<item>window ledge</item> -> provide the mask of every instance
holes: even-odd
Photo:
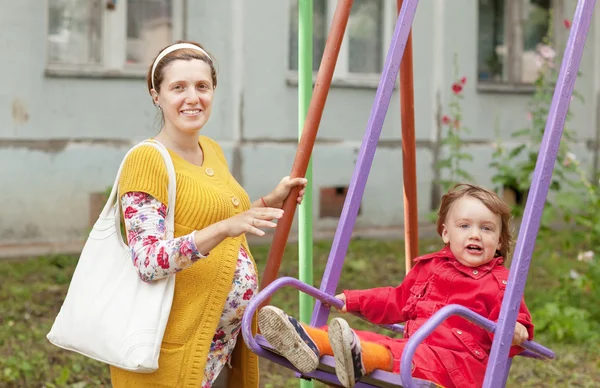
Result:
[[[46,77],[65,78],[93,78],[108,79],[112,78],[129,79],[145,79],[146,75],[145,71],[138,69],[108,69],[88,67],[49,66],[48,66],[47,65],[45,72]]]
[[[380,75],[376,74],[369,74],[364,76],[358,75],[351,75],[343,77],[333,78],[331,85],[332,87],[361,89],[377,89],[380,81]],[[289,86],[298,86],[298,74],[295,72],[289,72],[286,77],[286,84]],[[313,87],[316,82],[317,74],[313,74]],[[397,87],[398,82],[396,81],[394,88]]]
[[[519,84],[499,83],[483,82],[479,82],[477,86],[477,91],[480,93],[487,93],[494,94],[492,93],[505,94],[533,94],[535,91],[535,85],[531,84]]]

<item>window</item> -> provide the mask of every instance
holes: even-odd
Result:
[[[323,53],[327,36],[328,24],[326,19],[327,9],[327,0],[313,0],[313,57],[312,66],[314,71],[318,70]],[[289,69],[297,71],[298,67],[298,0],[291,0],[291,27],[289,45],[290,49],[289,62]]]
[[[543,39],[550,33],[561,32],[555,26],[562,23],[560,16],[563,0],[523,0],[517,1],[495,0],[479,0],[478,67],[478,76],[480,83],[531,84],[536,79],[538,67],[537,52],[547,42]],[[551,27],[551,13],[555,19]]]
[[[333,79],[361,78],[370,77],[378,79],[382,70],[385,57],[395,24],[397,14],[396,7],[396,1],[388,0],[354,0],[350,16],[339,55]],[[313,70],[318,71],[324,50],[326,41],[337,4],[337,0],[314,0],[313,5]],[[290,32],[288,66],[291,71],[297,71],[298,51],[298,0],[290,0]]]
[[[183,0],[121,0],[117,2],[104,0],[48,0],[47,51],[47,68],[51,71],[71,73],[117,73],[144,74],[150,62],[161,48],[182,37],[183,13]]]

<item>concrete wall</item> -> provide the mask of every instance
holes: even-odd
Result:
[[[28,242],[67,242],[84,238],[89,226],[90,193],[102,191],[111,184],[122,157],[130,145],[157,132],[156,116],[142,77],[60,77],[44,75],[46,10],[35,0],[23,0],[6,6],[0,16],[0,34],[11,37],[0,42],[3,55],[0,67],[0,174],[4,183],[2,194],[3,211],[0,217],[0,244]],[[296,149],[297,133],[297,89],[287,70],[289,3],[278,0],[247,1],[230,0],[215,2],[187,1],[185,36],[203,42],[219,61],[219,82],[211,120],[202,132],[221,142],[233,170],[253,199],[265,194],[290,170]],[[526,124],[528,94],[477,91],[477,10],[472,0],[453,0],[451,7],[444,0],[434,0],[420,3],[413,29],[419,210],[423,218],[430,209],[433,176],[431,143],[436,131],[436,115],[442,113],[450,96],[450,85],[453,79],[453,55],[457,53],[461,72],[469,79],[465,91],[464,122],[471,130],[468,147],[475,160],[468,168],[480,184],[490,184],[489,164],[495,135],[495,122],[506,140],[509,132]],[[328,98],[313,156],[314,176],[315,229],[327,229],[336,227],[337,219],[319,219],[318,196],[321,187],[348,186],[376,91],[376,83],[353,87],[333,84]],[[400,140],[399,97],[397,91],[392,98],[356,227],[387,227],[400,225],[403,221],[402,168]],[[591,160],[592,151],[585,145],[594,140],[598,131],[597,94],[600,89],[599,70],[600,20],[596,11],[595,22],[590,32],[581,69],[584,75],[575,85],[585,99],[585,104],[573,102],[574,125],[581,143],[579,159]],[[568,0],[571,16],[576,0]]]

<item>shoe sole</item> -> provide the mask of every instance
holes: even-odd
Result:
[[[268,306],[264,306],[260,311],[258,317],[258,322],[261,333],[269,343],[278,353],[289,361],[300,371],[304,373],[308,373],[316,370],[319,364],[319,358],[311,349],[300,337],[286,315],[278,309]]]
[[[353,387],[356,383],[355,379],[352,355],[350,347],[346,345],[351,343],[353,339],[353,335],[352,330],[346,322],[335,319],[331,321],[329,328],[329,337],[331,346],[334,354],[336,375],[344,387],[349,388]]]

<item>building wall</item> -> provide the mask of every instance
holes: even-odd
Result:
[[[156,133],[160,129],[142,77],[67,77],[47,76],[44,71],[46,10],[35,0],[23,0],[6,6],[0,16],[0,33],[11,38],[0,43],[4,55],[0,67],[0,174],[5,183],[2,192],[3,211],[0,217],[0,244],[34,242],[65,242],[82,239],[90,226],[91,193],[102,192],[110,185],[123,155],[132,144]],[[296,150],[297,134],[297,88],[287,71],[289,4],[279,0],[252,2],[231,0],[216,2],[187,1],[185,31],[188,38],[203,42],[218,60],[219,79],[212,118],[202,132],[221,143],[234,173],[254,199],[265,194],[285,175],[289,174]],[[432,144],[436,131],[436,116],[444,112],[454,75],[453,58],[457,52],[460,70],[469,80],[465,88],[464,123],[472,130],[467,147],[475,158],[468,168],[479,183],[490,185],[489,164],[497,129],[506,140],[507,133],[526,124],[528,94],[477,91],[477,11],[471,0],[453,0],[452,6],[441,0],[420,3],[413,29],[418,182],[418,205],[422,221],[429,211],[432,200],[433,158]],[[313,155],[315,229],[330,229],[336,227],[336,218],[319,218],[319,190],[324,187],[348,186],[376,92],[376,84],[351,87],[333,84],[329,94]],[[400,140],[399,97],[397,89],[392,98],[356,226],[362,228],[398,226],[403,222],[402,171]],[[597,108],[600,21],[596,11],[595,22],[590,32],[581,68],[584,75],[575,85],[585,99],[585,105],[573,101],[574,125],[581,140],[580,159],[591,161],[593,152],[586,144],[595,140],[598,131]],[[570,0],[570,15],[576,1]]]

